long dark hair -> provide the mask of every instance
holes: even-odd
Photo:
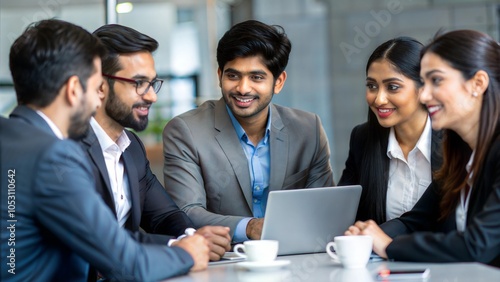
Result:
[[[499,136],[500,102],[500,48],[497,42],[489,36],[481,32],[470,30],[457,30],[436,36],[422,51],[422,56],[429,52],[437,55],[444,60],[453,68],[461,72],[464,79],[469,80],[481,69],[489,75],[489,84],[483,96],[475,153],[471,169],[473,173],[472,179],[474,184],[480,175],[485,160],[493,140]],[[436,172],[435,179],[441,183],[443,196],[440,205],[442,219],[454,212],[460,198],[460,191],[466,186],[469,175],[466,170],[466,165],[471,155],[472,151],[466,142],[453,130],[444,130],[445,137],[443,145],[443,166]]]
[[[358,211],[357,219],[362,220],[372,219],[380,224],[386,221],[386,206],[389,172],[389,160],[386,153],[390,128],[385,128],[380,125],[374,113],[368,108],[368,134],[363,155],[362,165],[360,175],[360,180],[363,190]],[[421,87],[420,72],[420,53],[423,45],[415,39],[408,37],[397,37],[386,42],[376,48],[369,58],[366,68],[366,73],[373,62],[382,59],[387,60],[405,76],[411,78],[415,83],[416,87]]]

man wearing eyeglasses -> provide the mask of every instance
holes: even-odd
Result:
[[[97,111],[95,118],[91,119],[91,128],[85,138],[80,143],[91,161],[97,184],[97,189],[110,209],[114,212],[120,225],[129,230],[138,241],[172,245],[181,237],[192,232],[203,235],[210,243],[210,260],[219,260],[226,250],[230,249],[229,228],[220,226],[207,226],[194,231],[192,222],[185,213],[178,208],[151,170],[146,155],[144,146],[136,134],[124,128],[131,128],[137,131],[143,131],[147,126],[150,107],[155,102],[163,81],[158,79],[152,54],[159,47],[156,40],[131,28],[114,24],[99,27],[93,34],[100,39],[108,50],[108,54],[102,59],[102,67],[104,82],[99,90],[102,106]]]

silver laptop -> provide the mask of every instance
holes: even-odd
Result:
[[[284,255],[310,253],[324,252],[328,242],[332,241],[334,236],[343,235],[347,228],[354,223],[362,188],[359,184],[351,186],[344,186],[272,191],[269,194],[261,239],[279,240],[279,255]]]

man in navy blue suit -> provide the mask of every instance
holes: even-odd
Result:
[[[0,118],[1,194],[1,281],[87,281],[89,264],[109,279],[123,281],[155,281],[207,268],[209,256],[208,241],[202,236],[195,234],[178,241],[174,247],[151,244],[140,244],[119,226],[114,216],[94,188],[95,184],[90,165],[78,144],[66,138],[78,138],[88,130],[89,120],[101,103],[97,93],[103,82],[101,71],[101,58],[105,52],[99,40],[80,27],[60,20],[43,20],[29,27],[13,44],[10,51],[10,67],[19,106],[11,113],[11,119]]]

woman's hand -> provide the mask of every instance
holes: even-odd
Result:
[[[386,249],[388,245],[392,242],[392,238],[385,234],[379,226],[372,219],[367,221],[358,221],[353,225],[349,227],[347,231],[345,231],[345,235],[370,235],[373,239],[373,251],[378,255],[383,258],[387,259]]]

